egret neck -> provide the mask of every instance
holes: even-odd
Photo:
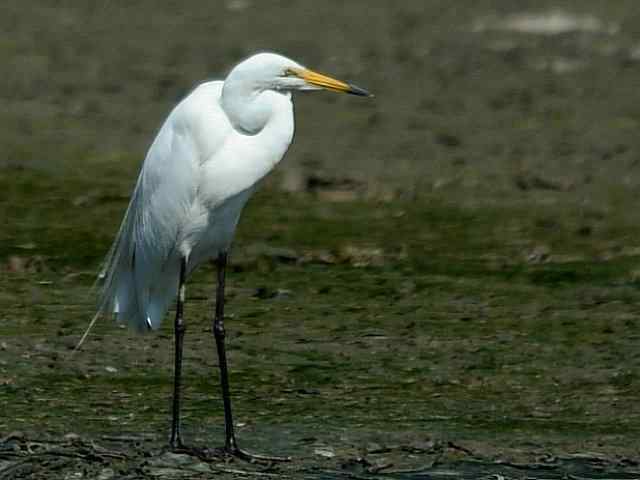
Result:
[[[272,114],[272,104],[269,100],[270,92],[260,89],[254,84],[242,79],[235,79],[232,72],[224,83],[220,103],[234,129],[246,135],[256,135],[263,129],[269,120]]]

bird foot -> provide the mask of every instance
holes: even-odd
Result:
[[[212,457],[210,450],[206,448],[193,446],[188,446],[184,444],[180,441],[170,442],[168,450],[173,453],[178,454],[183,454],[192,456],[200,458],[208,457]]]
[[[169,442],[169,450],[174,453],[185,453],[181,451],[188,448],[183,444],[182,440],[179,435],[177,438],[171,438]]]
[[[292,457],[286,456],[286,457],[263,455],[250,453],[236,446],[232,447],[226,447],[223,449],[224,455],[251,463],[258,464],[270,464],[282,462],[290,462]]]
[[[238,459],[249,463],[256,464],[269,465],[275,463],[291,461],[291,457],[286,457],[262,455],[250,453],[236,446],[232,447],[209,448],[205,447],[186,446],[180,441],[170,443],[170,451],[177,454],[184,454],[196,457],[204,461],[222,460],[227,460]]]

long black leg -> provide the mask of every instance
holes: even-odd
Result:
[[[259,462],[290,461],[289,457],[274,457],[251,454],[239,448],[235,436],[231,405],[225,344],[224,311],[224,299],[225,277],[228,254],[222,251],[217,258],[217,286],[215,316],[213,324],[213,331],[216,343],[218,355],[225,419],[225,452],[230,455],[238,457],[251,462]]]
[[[176,307],[176,313],[174,325],[175,335],[175,352],[174,375],[174,387],[172,407],[172,425],[170,443],[172,449],[184,448],[181,436],[180,425],[181,374],[182,370],[183,344],[184,336],[186,328],[183,318],[185,295],[186,257],[181,258],[179,280],[178,295]]]
[[[225,450],[230,453],[237,449],[232,415],[228,376],[228,370],[226,358],[225,339],[226,334],[224,326],[224,301],[225,279],[227,259],[227,253],[222,252],[218,255],[217,262],[217,284],[215,314],[213,325],[213,330],[218,354],[220,377],[224,407],[225,425]]]

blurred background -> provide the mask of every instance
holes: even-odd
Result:
[[[402,191],[447,189],[520,189],[538,178],[562,189],[588,190],[604,183],[610,186],[637,184],[637,107],[634,103],[640,65],[639,8],[634,1],[597,2],[520,1],[404,2],[398,5],[350,3],[275,1],[262,5],[250,0],[192,3],[188,8],[171,2],[139,2],[135,5],[109,0],[102,2],[7,2],[2,8],[3,95],[1,165],[59,171],[62,167],[88,173],[105,163],[118,165],[124,182],[133,176],[151,139],[171,107],[200,81],[222,77],[237,61],[261,49],[284,53],[310,67],[361,83],[378,95],[373,103],[329,95],[297,99],[298,126],[296,142],[279,174],[284,177],[294,170],[304,177],[314,174]],[[297,188],[301,180],[292,175],[284,188]]]
[[[405,446],[453,439],[480,454],[591,450],[613,455],[637,455],[638,426],[640,257],[640,4],[635,0],[484,0],[375,2],[234,0],[177,2],[103,0],[94,2],[25,0],[0,5],[0,396],[9,413],[0,419],[0,431],[99,434],[116,430],[145,432],[163,443],[171,378],[171,322],[156,336],[141,340],[106,320],[99,324],[80,357],[67,356],[94,312],[90,287],[123,215],[147,148],[170,109],[200,81],[222,77],[241,59],[261,49],[282,53],[313,69],[361,85],[377,95],[373,100],[323,93],[296,96],[296,138],[287,155],[245,211],[238,233],[229,288],[232,386],[249,445],[304,452],[331,447],[337,459],[388,441]],[[221,439],[221,414],[208,329],[213,272],[204,267],[189,286],[191,335],[187,335],[187,423],[195,440]],[[50,407],[32,412],[39,401]]]

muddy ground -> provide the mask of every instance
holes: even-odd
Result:
[[[224,2],[50,2],[28,0],[0,5],[0,124],[0,478],[206,478],[215,473],[222,477],[359,478],[496,478],[640,478],[640,134],[640,6],[634,1],[313,2],[232,0]],[[377,94],[374,101],[324,93],[297,97],[297,136],[287,157],[247,207],[238,232],[228,283],[227,307],[232,391],[241,444],[258,452],[293,455],[293,463],[272,467],[176,456],[163,450],[168,436],[172,364],[171,321],[157,334],[139,337],[107,320],[100,321],[79,355],[70,353],[93,314],[92,283],[122,217],[144,152],[167,111],[200,80],[220,76],[237,60],[261,48],[283,52],[315,69],[356,82]],[[188,286],[184,427],[188,442],[214,447],[223,444],[223,422],[214,347],[210,332],[214,272],[209,265],[196,272]]]

